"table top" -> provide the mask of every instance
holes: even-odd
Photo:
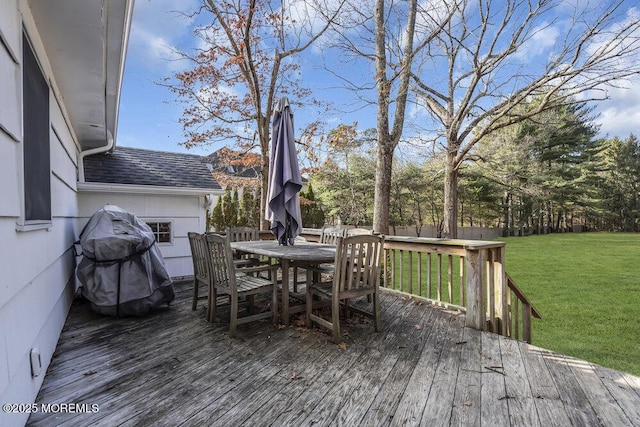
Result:
[[[335,261],[336,247],[333,245],[316,243],[314,242],[300,242],[293,245],[280,245],[276,240],[264,240],[260,241],[243,241],[231,242],[231,246],[234,250],[261,255],[273,258],[285,259],[295,261],[302,261],[322,263]]]

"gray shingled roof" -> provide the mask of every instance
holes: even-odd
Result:
[[[118,146],[112,153],[87,156],[84,160],[85,181],[90,182],[173,187],[188,188],[197,188],[217,190],[221,188],[212,175],[207,166],[208,161],[202,156],[190,154],[148,150],[136,148]]]

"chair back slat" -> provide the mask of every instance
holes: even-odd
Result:
[[[210,267],[210,274],[213,279],[213,283],[216,287],[228,290],[233,294],[237,291],[236,284],[235,267],[233,262],[233,258],[229,240],[224,236],[216,234],[206,234],[207,254]]]
[[[368,235],[358,235],[340,238],[337,247],[335,261],[336,271],[334,277],[334,292],[356,291],[366,289],[377,289],[380,281],[380,267],[382,260],[384,237],[379,235],[366,234]]]
[[[345,230],[343,229],[331,227],[324,227],[321,232],[320,243],[326,244],[337,245],[339,239],[345,237]]]
[[[374,234],[373,230],[369,229],[359,228],[351,228],[345,230],[345,236],[363,235]]]
[[[203,235],[195,232],[189,232],[188,236],[192,254],[192,259],[194,270],[194,275],[197,280],[202,282],[208,284],[210,280],[210,271],[207,258],[206,242]]]
[[[259,232],[257,228],[251,227],[233,227],[227,229],[226,234],[227,237],[230,242],[243,241],[259,240]]]

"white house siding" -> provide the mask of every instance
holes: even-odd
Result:
[[[55,96],[58,92],[48,59],[26,2],[15,0],[2,0],[0,4],[0,29],[2,40],[0,47],[0,181],[2,181],[0,203],[0,306],[0,403],[30,403],[34,401],[42,382],[72,301],[74,262],[72,249],[78,233],[78,207],[76,189],[76,167],[77,145],[66,120],[62,101]],[[23,197],[22,162],[22,73],[20,63],[22,59],[22,32],[23,24],[32,43],[45,77],[49,80],[51,173],[52,219],[50,227],[28,231],[17,231],[17,225],[21,221]],[[0,426],[20,425],[26,422],[28,414],[10,414],[0,411]],[[42,370],[39,376],[32,378],[30,363],[30,350],[37,347],[41,352]]]
[[[204,196],[137,194],[98,192],[83,192],[79,196],[80,210],[79,229],[81,230],[93,213],[107,204],[115,205],[132,213],[144,221],[172,222],[172,230],[171,243],[159,243],[158,246],[161,251],[171,277],[175,278],[193,275],[193,267],[187,233],[191,231],[204,232],[206,225],[204,206]]]

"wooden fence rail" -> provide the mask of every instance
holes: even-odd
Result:
[[[405,293],[434,304],[465,312],[467,326],[504,335],[531,343],[531,316],[541,318],[539,313],[506,272],[505,267],[505,243],[501,242],[388,236],[385,239],[385,255],[384,272],[382,285],[388,290]],[[309,240],[318,240],[321,230],[304,229],[303,236]]]

